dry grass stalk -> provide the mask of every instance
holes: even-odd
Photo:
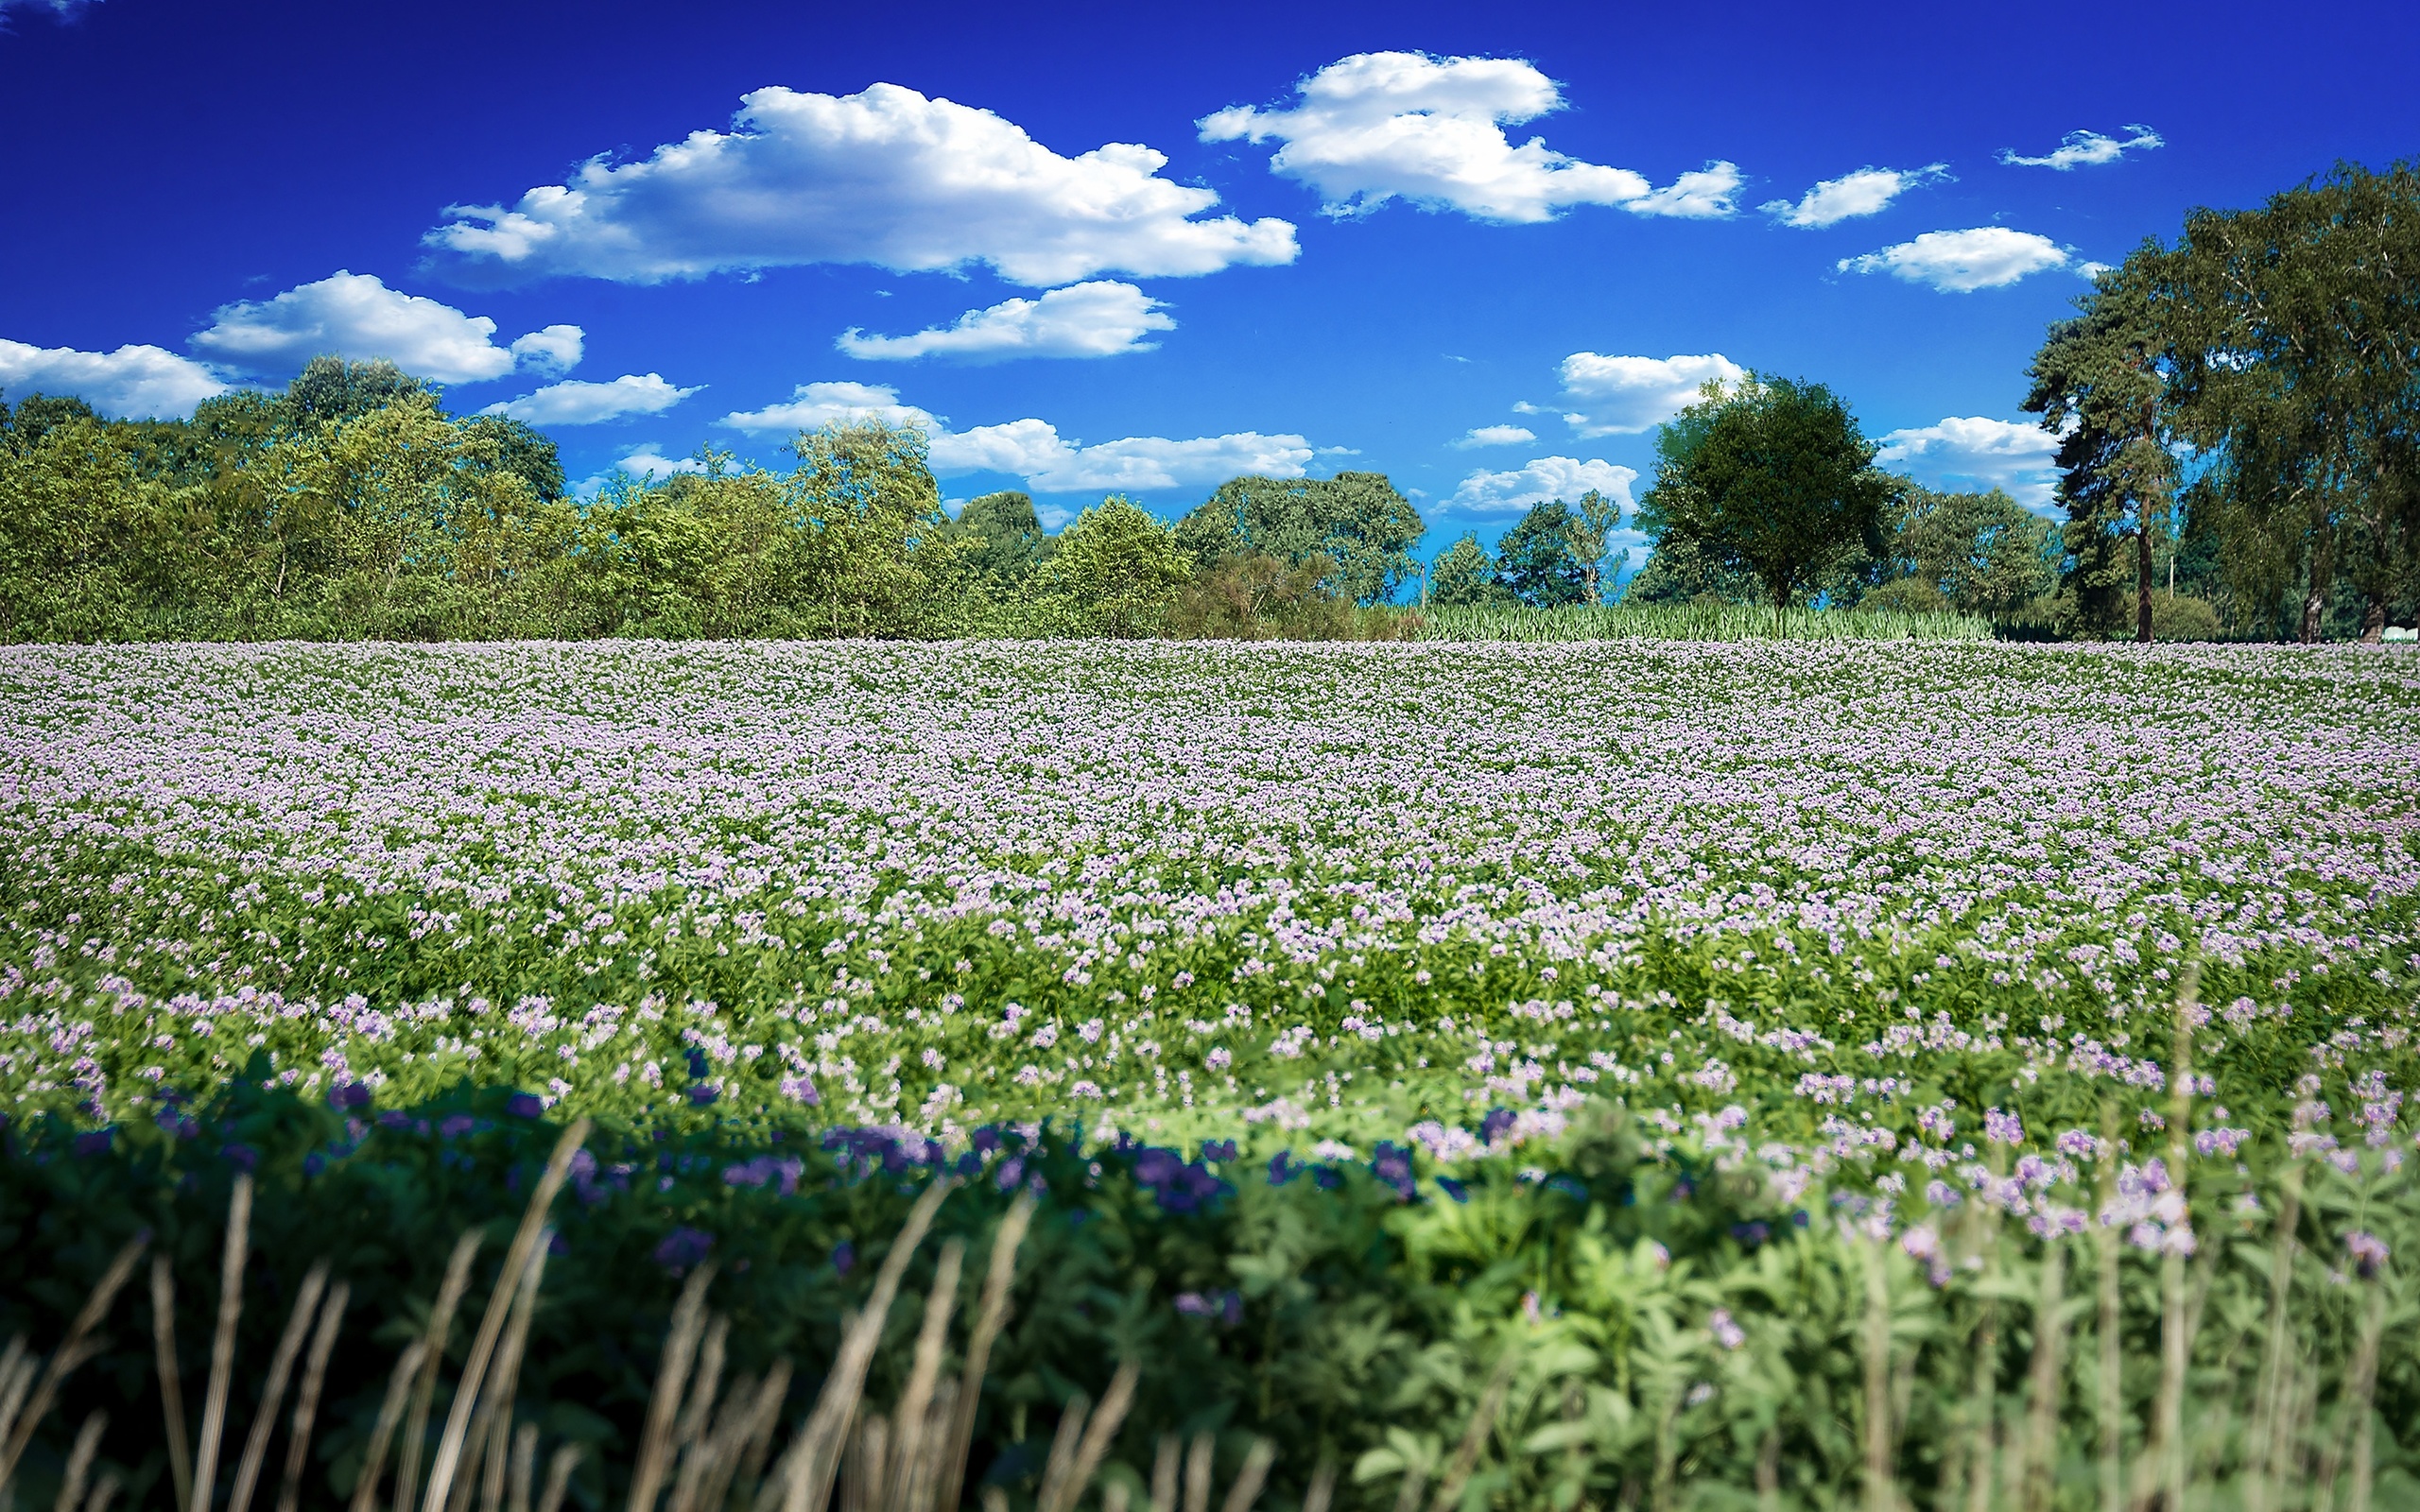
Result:
[[[1081,1426],[1083,1431],[1061,1477],[1055,1482],[1046,1475],[1038,1512],[1070,1512],[1084,1490],[1088,1487],[1132,1403],[1140,1369],[1131,1362],[1120,1366],[1098,1409],[1085,1423],[1078,1398],[1071,1401],[1066,1415],[1063,1417],[1058,1443],[1054,1443],[1051,1469],[1061,1469],[1060,1445],[1068,1442],[1071,1427]]]
[[[130,1277],[149,1239],[147,1229],[122,1246],[93,1289],[58,1349],[51,1355],[25,1404],[13,1414],[13,1420],[0,1443],[0,1504],[5,1504],[12,1474],[35,1430],[55,1404],[62,1382],[98,1349],[91,1337]],[[31,1359],[21,1354],[20,1375],[30,1373]]]
[[[2100,1441],[2099,1468],[2102,1512],[2124,1512],[2122,1358],[2119,1234],[2114,1227],[2104,1224],[2095,1228],[2097,1271],[2097,1330],[2098,1360],[2096,1401]],[[2104,1101],[2101,1109],[2102,1156],[2099,1162],[2100,1206],[2105,1212],[2114,1196],[2118,1124],[2115,1104]]]
[[[1031,1192],[1022,1191],[995,1230],[984,1287],[974,1329],[970,1335],[951,1421],[949,1457],[935,1488],[934,1505],[951,1512],[959,1504],[976,1417],[990,1353],[1010,1314],[1016,1257],[1036,1208]]]
[[[298,1512],[301,1484],[332,1347],[350,1298],[350,1284],[340,1281],[329,1289],[322,1303],[319,1326],[306,1357],[304,1374],[289,1430],[289,1440],[276,1512]]]
[[[210,1512],[219,1449],[231,1384],[235,1334],[242,1309],[242,1280],[248,1260],[252,1185],[249,1174],[239,1173],[234,1178],[222,1257],[221,1290],[213,1344],[211,1366],[196,1455],[190,1512]]]
[[[536,1424],[524,1424],[515,1432],[511,1457],[509,1504],[510,1512],[531,1512],[531,1499],[535,1456],[539,1435]]]
[[[2029,1373],[2027,1427],[2019,1457],[2017,1501],[2024,1512],[2048,1512],[2056,1465],[2058,1423],[2066,1334],[2064,1297],[2065,1245],[2054,1235],[2046,1245],[2040,1274],[2040,1287],[2033,1312],[2034,1339]]]
[[[452,1252],[429,1317],[418,1376],[404,1431],[393,1505],[397,1512],[410,1512],[417,1503],[422,1454],[425,1448],[427,1421],[456,1314],[468,1286],[471,1266],[484,1237],[476,1228],[464,1231]],[[361,1504],[354,1512],[371,1512],[368,1504]]]
[[[1339,1473],[1339,1465],[1331,1458],[1322,1457],[1318,1463],[1304,1500],[1301,1512],[1328,1512]]]
[[[1177,1512],[1178,1477],[1182,1447],[1176,1435],[1164,1433],[1158,1437],[1150,1497],[1150,1512]]]
[[[875,1347],[904,1273],[954,1181],[946,1177],[934,1179],[918,1200],[888,1252],[865,1308],[847,1329],[823,1387],[796,1444],[797,1453],[785,1485],[785,1512],[825,1512],[846,1426],[856,1410]]]
[[[1265,1486],[1267,1476],[1275,1457],[1274,1446],[1269,1439],[1255,1437],[1223,1504],[1223,1512],[1250,1512]]]
[[[740,1446],[739,1452],[730,1468],[741,1484],[752,1492],[762,1488],[761,1476],[782,1403],[786,1400],[792,1373],[791,1363],[786,1357],[777,1360],[758,1388],[756,1403]],[[719,1490],[709,1505],[718,1509],[724,1505]]]
[[[0,1444],[11,1435],[17,1417],[30,1389],[37,1366],[27,1348],[26,1336],[21,1332],[12,1337],[4,1353],[0,1353]]]
[[[1057,1505],[1073,1472],[1078,1448],[1091,1406],[1090,1398],[1079,1391],[1064,1404],[1056,1429],[1036,1503],[1039,1512],[1059,1512]]]
[[[483,1512],[500,1512],[519,1373],[544,1266],[554,1231],[547,1228],[532,1248],[518,1281],[512,1306],[495,1359],[493,1381],[475,1412],[470,1440],[475,1454],[484,1446],[482,1494]],[[455,1501],[467,1502],[467,1476]]]
[[[1197,1434],[1188,1449],[1184,1470],[1184,1512],[1207,1512],[1211,1488],[1215,1444],[1212,1435],[1205,1431]]]
[[[408,1393],[430,1344],[424,1338],[410,1342],[393,1367],[352,1498],[349,1512],[374,1512],[376,1490]]]
[[[1128,1512],[1131,1500],[1128,1488],[1123,1481],[1115,1481],[1103,1488],[1101,1500],[1101,1512]]]
[[[839,1505],[843,1512],[877,1512],[883,1500],[890,1440],[889,1421],[880,1414],[865,1417],[854,1440],[847,1472],[841,1480]]]
[[[2299,1231],[2304,1164],[2298,1160],[2289,1162],[2283,1183],[2271,1265],[2269,1323],[2247,1436],[2242,1492],[2244,1512],[2269,1512],[2272,1470],[2279,1449],[2276,1435],[2290,1365],[2290,1341],[2289,1306],[2299,1252]]]
[[[83,1512],[106,1512],[124,1484],[119,1474],[114,1469],[104,1471],[85,1503]]]
[[[471,1417],[494,1349],[502,1332],[514,1290],[512,1283],[527,1263],[531,1249],[538,1246],[552,1203],[568,1175],[570,1163],[589,1134],[590,1121],[582,1117],[563,1130],[530,1197],[469,1351],[431,1469],[429,1485],[422,1502],[425,1512],[440,1512],[448,1505],[448,1496],[462,1455]]]
[[[1899,1501],[1895,1481],[1891,1385],[1891,1301],[1886,1269],[1887,1252],[1879,1242],[1867,1237],[1858,1243],[1863,1256],[1866,1302],[1861,1339],[1863,1366],[1863,1416],[1864,1499],[1867,1512],[1896,1512]]]
[[[193,1465],[175,1341],[174,1280],[170,1258],[164,1253],[153,1254],[149,1278],[156,1365],[161,1390],[164,1426],[164,1439],[176,1508],[190,1506]]]
[[[2375,1435],[2376,1414],[2373,1408],[2379,1340],[2387,1303],[2382,1283],[2372,1281],[2373,1290],[2363,1326],[2361,1344],[2356,1357],[2352,1393],[2356,1425],[2352,1459],[2353,1481],[2346,1512],[2370,1512],[2375,1482]]]
[[[704,1435],[719,1393],[727,1346],[730,1320],[722,1314],[714,1314],[707,1324],[695,1372],[674,1431],[673,1447],[676,1452],[689,1452]]]
[[[231,1492],[227,1512],[246,1512],[266,1457],[268,1442],[275,1429],[277,1413],[297,1358],[301,1353],[328,1279],[328,1264],[324,1260],[315,1263],[305,1274],[273,1355],[260,1408],[249,1433]]]
[[[897,1431],[889,1483],[891,1491],[885,1506],[891,1512],[923,1512],[913,1499],[921,1488],[916,1483],[932,1479],[921,1471],[922,1463],[932,1452],[936,1429],[945,1434],[945,1426],[928,1422],[946,1343],[948,1324],[955,1308],[965,1246],[962,1240],[953,1238],[943,1245],[925,1308],[908,1380],[893,1414]]]
[[[674,1429],[704,1322],[704,1296],[717,1268],[707,1262],[692,1270],[676,1303],[642,1434],[639,1456],[634,1468],[629,1504],[630,1512],[651,1512],[672,1452]]]
[[[545,1486],[539,1499],[536,1512],[560,1512],[566,1496],[570,1479],[582,1454],[582,1447],[576,1443],[566,1443],[559,1448],[551,1458]]]
[[[1005,1491],[997,1486],[987,1486],[982,1488],[980,1500],[983,1512],[1010,1512],[1010,1505]]]
[[[95,1411],[87,1416],[77,1435],[55,1503],[55,1512],[79,1512],[78,1503],[82,1501],[86,1484],[108,1418],[106,1412]]]

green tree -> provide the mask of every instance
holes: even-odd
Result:
[[[1709,385],[1704,396],[1658,431],[1655,484],[1640,501],[1639,522],[1657,541],[1689,541],[1710,563],[1754,575],[1777,610],[1859,555],[1880,556],[1887,513],[1899,484],[1872,466],[1876,448],[1864,438],[1847,405],[1823,385],[1753,374],[1736,388]]]
[[[1571,542],[1575,519],[1565,502],[1556,499],[1537,503],[1498,541],[1497,551],[1501,580],[1513,596],[1533,607],[1546,608],[1582,602],[1589,576],[1573,552]]]
[[[1880,590],[1894,606],[1996,617],[2008,614],[2055,591],[2058,562],[2051,524],[2021,507],[2004,491],[1944,493],[1911,486],[1889,549],[1896,577]]]
[[[1178,550],[1171,528],[1120,496],[1113,495],[1084,512],[1060,535],[1058,546],[1043,570],[1047,584],[1076,631],[1124,638],[1149,636],[1165,628],[1179,589],[1193,576],[1187,562]]]
[[[954,522],[941,532],[942,539],[964,542],[972,568],[1006,585],[1022,581],[1049,551],[1052,541],[1044,531],[1030,497],[1022,491],[1000,491],[969,500]]]
[[[797,525],[809,539],[790,592],[806,605],[822,605],[826,632],[837,635],[898,635],[915,627],[928,586],[915,549],[945,522],[924,432],[866,418],[802,433],[791,446],[800,462],[784,488]]]
[[[1512,600],[1510,591],[1499,581],[1496,563],[1474,533],[1466,533],[1435,559],[1430,568],[1429,603],[1448,607],[1506,603]]]
[[[2257,210],[2194,213],[2178,246],[2164,254],[2137,254],[2161,274],[2165,345],[2173,364],[2180,428],[2208,465],[2195,500],[2216,511],[2231,576],[2243,597],[2298,596],[2292,629],[2305,643],[2320,639],[2340,581],[2358,597],[2363,638],[2380,635],[2390,607],[2412,594],[2420,576],[2420,165],[2403,161],[2377,174],[2352,164],[2277,195]]]
[[[1710,601],[1739,604],[1753,603],[1762,594],[1754,576],[1711,558],[1694,540],[1671,535],[1654,544],[1647,561],[1623,588],[1622,601],[1639,604]]]
[[[1593,489],[1582,494],[1577,511],[1568,527],[1571,554],[1582,569],[1585,578],[1584,600],[1592,604],[1602,602],[1601,567],[1607,554],[1611,533],[1620,521],[1620,505]]]
[[[2134,541],[2132,626],[2138,643],[2152,642],[2154,538],[2168,535],[2177,465],[2170,446],[2176,440],[2157,291],[2163,275],[2163,255],[2153,243],[2098,279],[2094,290],[2078,299],[2079,317],[2054,325],[2027,372],[2032,386],[2023,407],[2043,417],[2043,425],[2059,436],[2060,496],[2069,516],[2065,537],[2080,619],[2096,627],[2116,625],[2125,574],[2115,548],[2120,538]]]
[[[1292,566],[1324,556],[1333,566],[1324,581],[1334,594],[1363,605],[1390,601],[1417,568],[1409,552],[1426,529],[1417,511],[1383,473],[1346,472],[1328,479],[1276,479],[1250,475],[1229,480],[1178,524],[1175,541],[1198,573],[1207,572],[1222,558],[1259,551]]]
[[[435,390],[384,357],[355,363],[331,354],[313,357],[285,389],[285,405],[293,425],[302,429],[341,422],[364,415],[415,394],[435,398]]]

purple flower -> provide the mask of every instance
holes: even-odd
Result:
[[[509,1097],[506,1102],[506,1110],[510,1116],[527,1119],[534,1119],[541,1116],[544,1108],[544,1101],[534,1093],[517,1092]]]
[[[1237,1143],[1232,1140],[1205,1141],[1201,1150],[1201,1159],[1206,1161],[1232,1161],[1237,1158]]]
[[[222,1145],[220,1152],[222,1158],[247,1171],[256,1170],[259,1162],[259,1151],[252,1146],[239,1143],[230,1143]]]
[[[714,1235],[684,1226],[675,1228],[652,1251],[653,1260],[677,1276],[706,1259],[715,1242]]]
[[[1282,1187],[1303,1173],[1305,1167],[1293,1160],[1290,1150],[1281,1150],[1270,1159],[1268,1166],[1268,1180],[1270,1185]]]
[[[2373,1234],[2364,1230],[2355,1230],[2344,1234],[2344,1242],[2359,1275],[2365,1280],[2373,1278],[2389,1258],[2389,1246]]]
[[[1717,1308],[1710,1314],[1708,1320],[1709,1331],[1720,1347],[1727,1351],[1740,1348],[1746,1341],[1745,1333],[1726,1309]]]
[[[852,1269],[856,1262],[856,1250],[853,1241],[843,1240],[835,1248],[832,1254],[831,1263],[838,1273],[845,1277]]]
[[[330,1106],[339,1110],[367,1108],[372,1100],[372,1090],[365,1083],[355,1081],[337,1086],[330,1093]]]
[[[442,1120],[439,1126],[439,1133],[441,1138],[451,1140],[472,1131],[475,1125],[475,1121],[470,1114],[458,1113]]]
[[[105,1127],[78,1134],[72,1143],[74,1154],[78,1158],[87,1158],[109,1153],[112,1144],[113,1129]]]
[[[1984,1115],[1985,1138],[1991,1143],[2007,1145],[2014,1145],[2024,1143],[2025,1134],[2020,1118],[2016,1114],[2006,1112],[1996,1108],[1986,1108]]]
[[[693,1106],[703,1108],[714,1104],[717,1099],[719,1094],[717,1089],[701,1084],[693,1086],[688,1090],[688,1097]]]
[[[1468,1199],[1468,1191],[1464,1183],[1441,1175],[1434,1177],[1436,1184],[1453,1200],[1458,1203],[1466,1203]]]

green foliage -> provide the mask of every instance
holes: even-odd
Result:
[[[1475,533],[1465,533],[1431,563],[1428,603],[1434,607],[1460,607],[1508,603],[1512,596],[1499,578],[1495,560],[1478,541]]]
[[[1062,535],[1043,573],[1044,587],[1063,632],[1129,638],[1157,634],[1166,628],[1180,589],[1192,576],[1169,527],[1120,496],[1111,496],[1098,506],[1085,510]]]
[[[1624,587],[1621,598],[1623,605],[1716,604],[1753,604],[1760,596],[1759,586],[1754,575],[1717,559],[1695,539],[1672,534],[1655,543],[1648,560]]]
[[[1409,551],[1426,529],[1417,511],[1382,473],[1345,472],[1328,479],[1275,479],[1250,475],[1230,480],[1177,524],[1174,542],[1198,574],[1206,573],[1226,557],[1259,553],[1293,567],[1322,557],[1328,564],[1321,581],[1331,593],[1351,602],[1369,605],[1390,601],[1416,568]]]
[[[1861,600],[1863,607],[1900,608],[1918,612],[1952,612],[1994,618],[2011,614],[2057,588],[2057,563],[2052,527],[1996,489],[1984,493],[1943,493],[1910,486],[1888,549],[1898,576]]]
[[[1734,392],[1716,387],[1658,431],[1656,481],[1641,502],[1638,523],[1659,542],[1683,539],[1695,543],[1710,562],[1756,576],[1770,604],[1782,609],[1859,555],[1877,557],[1884,550],[1883,530],[1898,484],[1872,467],[1876,447],[1864,438],[1847,406],[1823,385],[1754,375]]]
[[[1574,516],[1565,502],[1558,499],[1537,503],[1498,541],[1499,580],[1512,596],[1532,609],[1548,609],[1584,602],[1590,578],[1589,569],[1575,556],[1572,543],[1574,524],[1585,525],[1586,521]]]
[[[963,558],[970,568],[1007,589],[1022,583],[1055,543],[1044,531],[1029,495],[1020,491],[1003,491],[981,496],[968,502],[956,520],[937,531],[940,541],[965,542],[969,549]]]

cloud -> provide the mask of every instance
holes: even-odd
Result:
[[[1516,510],[1550,499],[1576,501],[1592,488],[1619,503],[1625,514],[1634,507],[1629,487],[1639,476],[1635,469],[1597,459],[1582,461],[1564,455],[1533,459],[1521,469],[1502,472],[1476,471],[1464,477],[1447,506],[1482,513]]]
[[[1895,430],[1880,438],[1877,463],[1902,471],[1930,487],[1980,490],[2000,487],[2030,509],[2046,510],[2052,505],[2058,438],[2036,424],[2015,423],[1980,417],[1952,418],[1923,427]]]
[[[500,348],[492,339],[498,326],[491,318],[470,316],[439,301],[389,289],[377,277],[340,270],[329,278],[298,286],[264,301],[237,301],[215,311],[214,324],[191,337],[192,343],[240,368],[275,372],[297,371],[313,356],[331,352],[352,359],[389,358],[410,374],[442,383],[478,382],[506,376],[519,367],[559,373],[579,359],[583,332],[577,326],[552,325]]]
[[[1686,218],[1722,218],[1734,215],[1737,209],[1733,198],[1742,183],[1741,176],[1735,163],[1714,160],[1702,170],[1682,174],[1672,184],[1628,202],[1625,208],[1641,215]]]
[[[169,419],[189,417],[196,404],[228,390],[209,366],[154,346],[129,344],[108,353],[63,348],[43,348],[0,338],[0,396],[21,400],[35,392],[81,398],[102,415],[115,419]]]
[[[1155,350],[1157,344],[1140,339],[1150,333],[1173,329],[1176,321],[1163,312],[1164,304],[1129,283],[1095,281],[1050,290],[1037,300],[1012,299],[985,309],[966,312],[951,327],[929,329],[908,336],[869,336],[853,327],[837,339],[839,351],[865,360],[909,359],[932,354],[976,362],[1019,357],[1096,357]]]
[[[721,423],[752,433],[791,431],[868,417],[925,431],[933,472],[944,476],[989,472],[1019,476],[1036,492],[1064,492],[1098,490],[1151,490],[1223,480],[1243,473],[1300,477],[1315,452],[1302,436],[1247,432],[1198,438],[1129,438],[1089,446],[1062,438],[1050,421],[1030,418],[953,432],[944,419],[899,400],[894,387],[848,382],[826,382],[799,386],[790,403],[726,416]]]
[[[993,471],[1019,476],[1035,491],[1053,492],[1102,490],[1143,491],[1219,482],[1246,472],[1281,478],[1302,476],[1314,450],[1302,436],[1248,432],[1183,440],[1133,437],[1089,446],[1063,440],[1051,423],[1034,418],[932,436],[932,462],[938,474]]]
[[[1564,387],[1563,402],[1571,408],[1563,417],[1582,438],[1644,432],[1657,426],[1698,400],[1702,387],[1710,380],[1735,386],[1747,376],[1746,369],[1721,354],[1676,355],[1663,359],[1635,356],[1606,356],[1585,351],[1568,355],[1559,368]]]
[[[1460,438],[1450,444],[1459,449],[1468,449],[1530,442],[1536,438],[1534,433],[1525,427],[1508,424],[1495,424],[1472,429]]]
[[[2070,254],[2044,236],[1998,226],[1960,231],[1926,232],[1910,241],[1837,263],[1838,271],[1862,273],[1886,271],[1905,281],[1925,284],[1943,291],[1966,292],[2011,284],[2035,272],[2068,266]]]
[[[1197,276],[1239,264],[1288,264],[1298,255],[1294,226],[1281,219],[1196,218],[1219,201],[1216,191],[1159,177],[1167,156],[1145,146],[1112,143],[1071,158],[1057,154],[999,115],[880,82],[855,95],[837,96],[769,86],[746,94],[728,132],[700,130],[634,163],[591,159],[564,184],[531,187],[514,206],[453,206],[424,241],[464,261],[456,269],[469,276],[587,276],[634,284],[814,263],[871,264],[900,271],[951,269],[980,262],[1018,284],[1054,286],[1112,269],[1141,275]]]
[[[9,31],[9,12],[12,9],[24,9],[48,12],[57,20],[63,22],[75,19],[87,5],[98,3],[98,0],[0,0],[0,35]]]
[[[627,453],[617,459],[614,465],[618,470],[635,476],[649,477],[668,477],[677,473],[702,473],[705,470],[704,465],[693,457],[674,459],[662,456],[660,445],[648,443]]]
[[[662,413],[702,387],[677,387],[651,372],[644,375],[625,375],[606,383],[572,381],[555,384],[520,398],[489,405],[479,413],[507,416],[535,425],[574,425],[593,423],[630,415]]]
[[[1790,226],[1812,229],[1831,226],[1843,220],[1876,214],[1887,207],[1898,195],[1927,181],[1949,179],[1945,164],[1937,163],[1913,171],[1869,167],[1814,185],[1795,204],[1788,200],[1771,200],[1758,208]]]
[[[1316,189],[1330,215],[1366,215],[1395,198],[1499,222],[1539,222],[1574,204],[1621,205],[1656,215],[1727,215],[1737,171],[1721,163],[1658,192],[1635,170],[1588,163],[1548,148],[1536,136],[1516,147],[1502,129],[1559,110],[1564,105],[1555,83],[1526,60],[1384,52],[1348,56],[1301,81],[1292,109],[1231,106],[1197,122],[1202,141],[1281,141],[1270,168]]]
[[[875,419],[892,426],[910,426],[925,430],[929,435],[945,428],[936,417],[920,407],[899,404],[895,388],[851,382],[823,382],[798,386],[788,403],[725,416],[720,422],[751,434],[815,430],[831,423],[845,423],[863,419]]]
[[[2123,128],[2134,136],[2122,141],[2093,130],[2083,129],[2068,132],[2059,147],[2045,156],[2023,156],[2004,147],[1997,156],[2003,164],[2048,167],[2061,172],[2082,165],[2100,165],[2118,161],[2125,152],[2135,149],[2148,150],[2165,146],[2164,139],[2149,127],[2137,124]]]

